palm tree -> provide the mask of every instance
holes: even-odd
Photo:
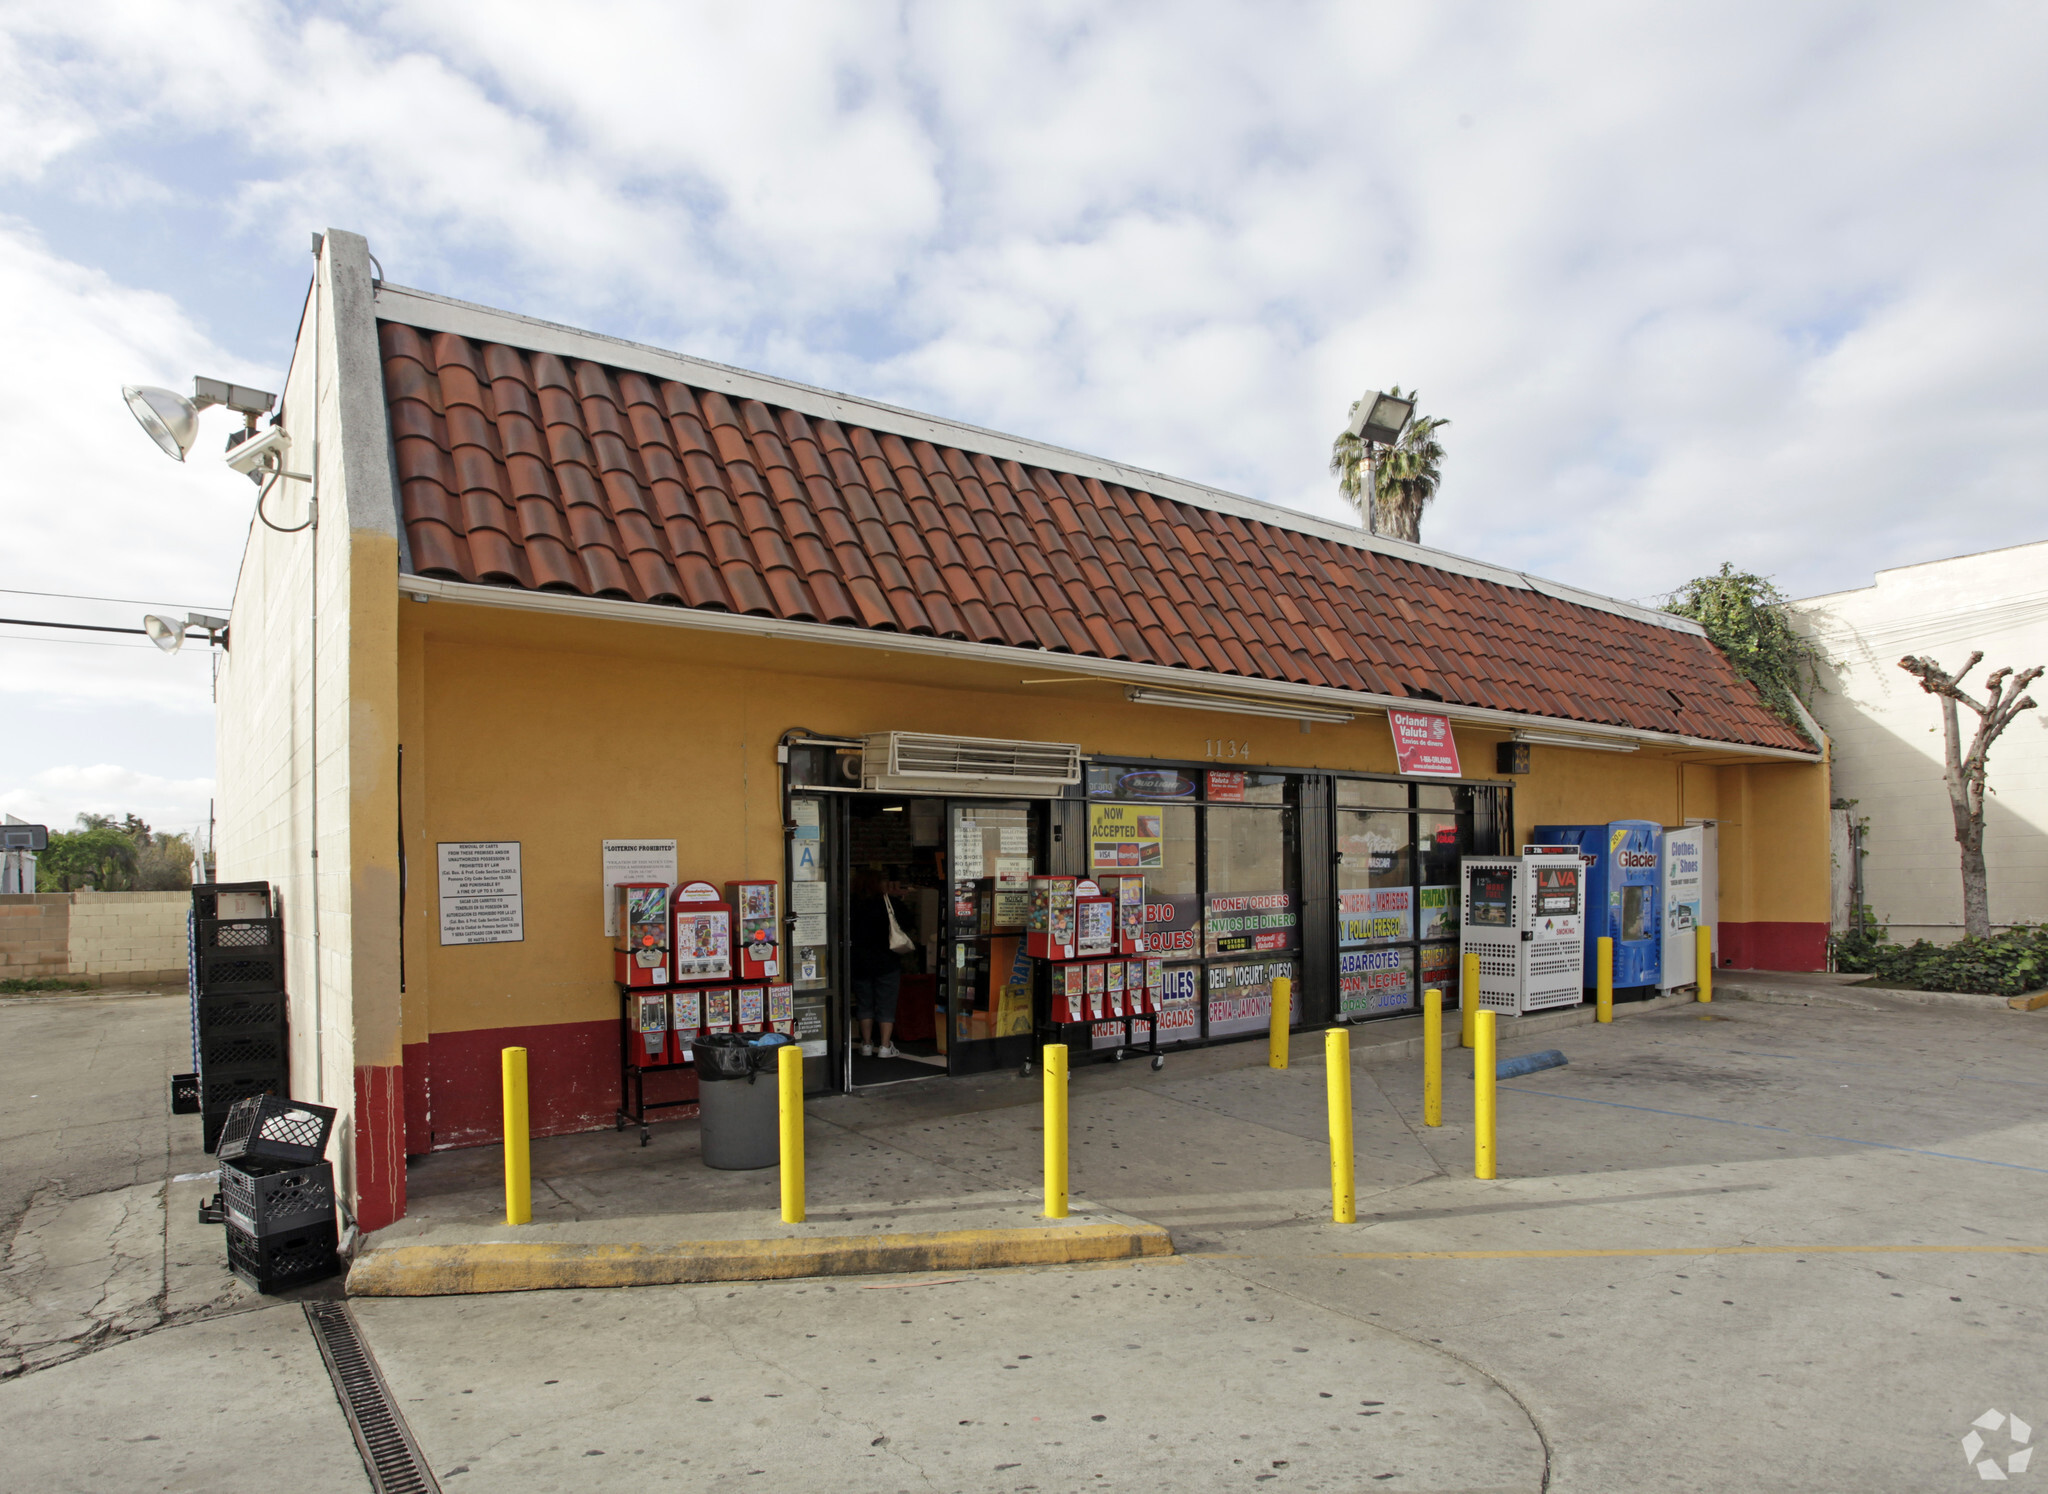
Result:
[[[1329,470],[1339,478],[1340,492],[1360,513],[1370,531],[1417,543],[1423,508],[1434,498],[1440,479],[1439,467],[1445,453],[1434,432],[1451,422],[1438,417],[1415,417],[1409,421],[1398,441],[1390,447],[1379,448],[1346,430],[1334,440]],[[1419,399],[1395,386],[1387,392],[1397,398]],[[1370,393],[1352,404],[1349,415],[1355,418]],[[1373,494],[1369,511],[1366,496],[1369,487]]]

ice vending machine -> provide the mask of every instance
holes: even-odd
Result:
[[[1461,862],[1461,908],[1460,953],[1480,956],[1478,1008],[1513,1015],[1576,1004],[1582,999],[1585,875],[1581,860],[1576,856],[1530,855],[1518,857],[1466,858]]]
[[[1662,979],[1662,900],[1660,895],[1662,826],[1652,821],[1624,820],[1603,825],[1537,826],[1533,839],[1546,845],[1575,844],[1589,861],[1585,927],[1584,980],[1589,987],[1597,980],[1597,939],[1609,936],[1614,944],[1613,986],[1618,990],[1658,986]]]
[[[616,911],[615,978],[619,985],[631,987],[659,987],[668,985],[670,960],[669,887],[661,883],[620,883],[613,886]]]

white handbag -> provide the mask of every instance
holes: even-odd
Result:
[[[902,928],[898,921],[892,899],[885,894],[883,899],[889,927],[889,947],[892,952],[900,954],[913,952],[917,947],[914,941]]]

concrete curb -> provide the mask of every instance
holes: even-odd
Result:
[[[1855,986],[1835,988],[1821,987],[1759,986],[1741,987],[1716,983],[1716,998],[1778,1004],[1830,1006],[1870,1011],[1885,1010],[1881,999],[1931,1006],[1950,1006],[1983,1011],[2011,1009],[2007,998],[1993,995]]]
[[[743,1281],[1087,1263],[1173,1255],[1169,1232],[1153,1225],[1080,1224],[1016,1228],[992,1228],[886,1235],[684,1242],[673,1245],[488,1242],[372,1248],[359,1256],[347,1274],[349,1296],[429,1296],[552,1289]]]

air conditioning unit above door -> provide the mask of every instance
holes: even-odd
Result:
[[[1082,755],[1077,745],[895,732],[865,735],[861,758],[862,787],[871,791],[990,796],[1056,798],[1068,786],[1080,782]]]

